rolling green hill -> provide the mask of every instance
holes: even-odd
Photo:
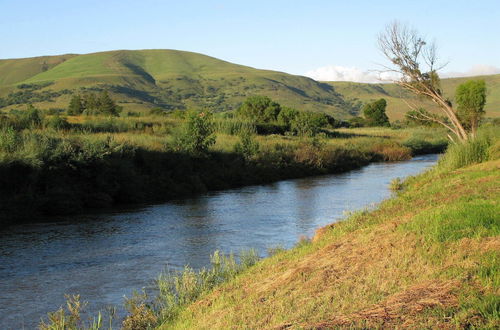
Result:
[[[120,50],[80,55],[72,54],[19,59],[0,60],[0,108],[4,111],[14,108],[24,108],[27,102],[41,108],[66,108],[72,93],[86,91],[109,90],[126,111],[144,112],[153,107],[170,109],[206,108],[216,111],[234,110],[247,96],[259,94],[269,96],[283,105],[305,110],[326,112],[340,118],[347,118],[358,113],[364,102],[383,97],[388,100],[388,113],[392,120],[402,118],[408,107],[402,99],[412,97],[393,84],[366,84],[346,82],[319,82],[309,78],[274,71],[262,70],[235,64],[197,53],[173,50]],[[484,76],[490,91],[486,108],[488,116],[500,117],[500,75]],[[443,79],[443,89],[451,97],[457,84],[469,78]]]
[[[394,84],[372,84],[348,82],[326,82],[334,88],[336,92],[341,94],[346,101],[353,103],[359,101],[364,103],[370,101],[380,98],[384,98],[388,101],[387,112],[391,120],[402,119],[404,115],[409,109],[407,102],[435,111],[438,108],[430,102],[417,99],[410,93],[406,91]],[[484,79],[487,86],[487,102],[485,108],[487,117],[500,117],[500,75],[489,75],[488,76],[457,78],[442,79],[442,87],[444,94],[452,100],[457,86],[469,79]]]
[[[330,85],[307,78],[274,71],[260,70],[227,62],[204,55],[188,52],[172,50],[151,50],[129,51],[124,50],[80,55],[69,55],[13,60],[0,60],[0,97],[13,99],[22,90],[37,94],[58,91],[65,91],[60,95],[54,95],[46,100],[35,102],[18,97],[18,101],[6,107],[15,107],[22,103],[31,102],[41,107],[65,107],[72,92],[84,89],[109,89],[126,110],[140,111],[157,106],[169,109],[182,109],[194,107],[205,107],[217,111],[234,109],[248,96],[257,94],[266,95],[285,105],[308,110],[320,111],[335,114],[340,117],[349,117],[353,110],[352,105],[346,102]]]

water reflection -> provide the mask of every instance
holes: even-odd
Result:
[[[344,210],[358,209],[389,196],[387,186],[393,178],[416,174],[436,161],[437,156],[422,156],[407,162],[373,164],[362,169],[343,174],[285,181],[273,184],[210,193],[200,197],[176,201],[121,213],[97,214],[57,220],[51,223],[25,225],[11,228],[0,233],[0,323],[2,329],[33,328],[42,316],[64,304],[64,293],[81,293],[83,298],[92,302],[89,309],[96,310],[111,304],[122,305],[124,295],[130,296],[133,290],[147,286],[165,267],[179,268],[188,263],[196,268],[207,264],[210,253],[217,249],[227,252],[255,247],[263,256],[268,247],[279,245],[290,247],[303,235],[312,235],[315,229],[339,219]]]

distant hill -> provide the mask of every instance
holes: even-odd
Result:
[[[262,70],[235,64],[197,53],[173,50],[120,50],[80,55],[72,54],[18,59],[0,60],[0,109],[5,111],[14,108],[24,108],[25,104],[31,103],[41,108],[66,108],[72,93],[107,89],[125,110],[143,112],[154,107],[169,109],[207,108],[216,111],[232,110],[238,107],[245,98],[251,95],[266,95],[286,106],[294,107],[299,109],[329,113],[338,118],[348,118],[357,113],[364,102],[381,97],[388,98],[390,118],[400,118],[407,108],[402,99],[400,89],[393,85],[351,83],[347,82],[319,82],[309,78],[274,71]],[[485,77],[490,91],[487,109],[493,116],[499,116],[500,94],[500,75]],[[444,90],[452,90],[462,79],[443,80]]]
[[[17,103],[29,101],[43,108],[54,107],[66,107],[72,92],[88,89],[93,90],[108,89],[127,110],[143,111],[149,108],[156,107],[171,109],[182,109],[196,107],[210,108],[217,111],[234,109],[248,96],[257,94],[266,95],[287,106],[335,114],[340,117],[349,117],[356,110],[338,94],[331,85],[308,78],[279,72],[256,69],[231,63],[200,54],[173,50],[141,50],[133,51],[122,50],[81,55],[66,55],[7,60],[0,60],[0,96],[4,101],[3,107],[18,107],[18,104],[9,104],[17,99]],[[30,92],[36,96],[32,100],[28,100]],[[40,100],[43,93],[47,96],[47,100]]]
[[[334,88],[337,93],[341,94],[344,99],[348,102],[353,103],[357,101],[364,103],[381,98],[385,98],[388,101],[387,112],[391,120],[402,119],[409,108],[407,103],[414,104],[436,111],[437,107],[431,102],[416,98],[410,93],[395,84],[374,84],[347,82],[326,82]],[[484,79],[487,86],[487,102],[485,108],[487,117],[500,117],[500,75],[488,75],[475,77],[453,78],[443,79],[441,82],[443,93],[453,101],[453,97],[457,86],[466,81],[472,79]]]

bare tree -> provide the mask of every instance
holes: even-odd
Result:
[[[437,51],[435,43],[429,43],[415,31],[398,22],[394,22],[386,27],[385,31],[380,34],[378,38],[379,48],[385,56],[392,63],[392,67],[387,67],[388,71],[395,72],[399,74],[401,78],[394,82],[397,84],[419,96],[429,99],[439,106],[446,116],[447,121],[443,121],[441,117],[417,110],[413,112],[416,120],[431,121],[436,122],[450,130],[452,135],[448,135],[451,140],[463,142],[469,140],[469,135],[460,121],[450,101],[443,96],[440,87],[440,80],[437,72],[445,66],[439,65],[438,60]]]

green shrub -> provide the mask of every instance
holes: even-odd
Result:
[[[45,126],[45,127],[56,130],[67,130],[71,128],[71,123],[70,125],[66,119],[66,118],[57,115],[50,117],[46,118],[44,122]]]
[[[207,112],[190,112],[188,115],[187,121],[181,134],[176,139],[176,147],[182,151],[197,155],[202,155],[207,153],[209,148],[215,143],[216,138],[214,134],[215,129],[212,119],[212,114]]]
[[[18,133],[11,127],[9,126],[5,126],[7,127],[0,127],[0,152],[13,153],[18,148],[20,141],[20,137]]]
[[[252,134],[248,132],[244,132],[240,137],[240,142],[236,143],[234,150],[237,153],[243,155],[246,159],[250,159],[253,157],[258,154],[260,147],[259,143],[256,141]]]

